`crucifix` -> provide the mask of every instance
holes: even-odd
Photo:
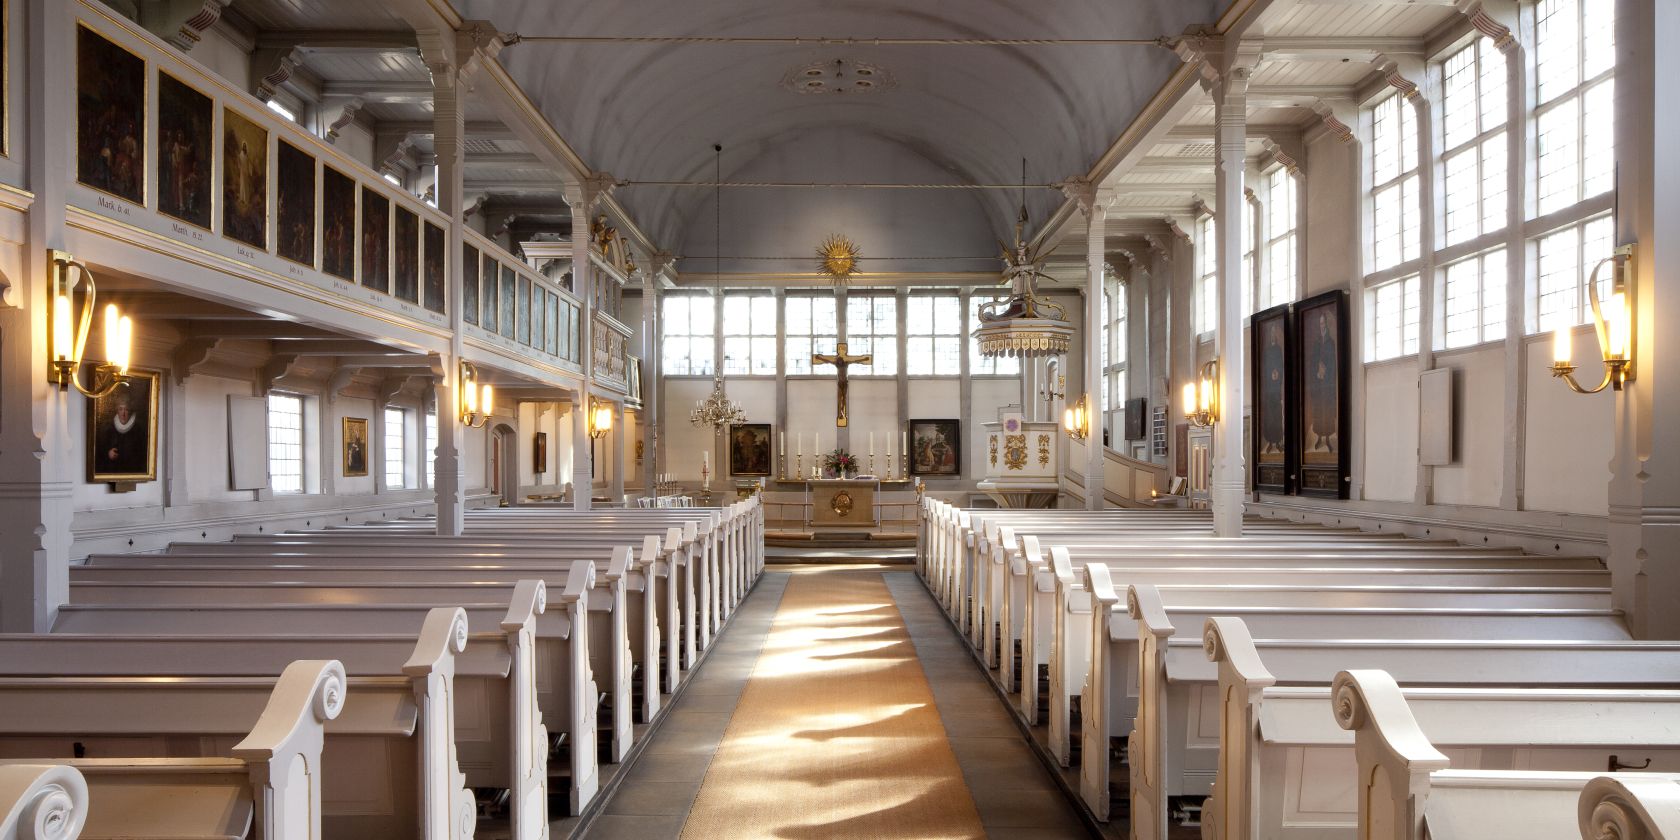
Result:
[[[814,354],[812,358],[813,364],[834,365],[838,370],[837,387],[837,427],[848,427],[847,404],[848,382],[848,367],[852,364],[868,364],[872,362],[872,354],[854,355],[847,355],[848,346],[846,342],[838,342],[836,355]]]

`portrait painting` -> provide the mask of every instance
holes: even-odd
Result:
[[[163,214],[205,229],[212,225],[212,188],[214,103],[212,99],[163,71],[158,76],[157,146],[158,150],[158,210]]]
[[[510,339],[515,338],[516,297],[515,290],[516,283],[514,270],[509,266],[500,266],[500,315],[499,322],[501,335]]]
[[[348,477],[367,476],[369,459],[368,444],[368,420],[364,418],[344,417],[342,421],[342,475]]]
[[[518,298],[516,318],[517,332],[516,340],[525,345],[531,345],[531,316],[532,300],[530,279],[521,274],[518,278]]]
[[[145,204],[145,149],[146,65],[143,59],[85,26],[77,27],[77,178],[82,184],[137,204]]]
[[[911,420],[908,434],[910,446],[910,471],[912,475],[927,476],[957,476],[961,474],[961,453],[960,420]]]
[[[499,263],[488,255],[484,255],[482,266],[481,291],[481,326],[488,332],[494,334],[499,333],[499,316],[500,308],[499,283],[498,279]]]
[[[770,424],[737,424],[730,427],[730,446],[729,455],[730,473],[736,476],[770,476],[772,471],[772,433]]]
[[[109,482],[139,482],[156,480],[156,444],[157,438],[159,375],[154,372],[130,371],[128,382],[105,396],[89,399],[87,419],[88,441],[88,479],[90,483]]]
[[[423,256],[424,290],[424,305],[428,310],[439,313],[446,313],[448,309],[446,254],[444,229],[428,222],[424,228]]]
[[[314,158],[302,150],[283,140],[277,144],[276,163],[276,226],[277,230],[276,251],[282,258],[313,267],[315,262],[316,208],[316,179]]]
[[[392,255],[394,295],[402,300],[419,304],[419,218],[415,213],[399,205],[395,210]]]
[[[223,235],[260,249],[267,249],[268,219],[268,131],[232,109],[223,109],[223,179],[222,215]]]
[[[329,275],[355,282],[356,216],[356,184],[353,179],[329,166],[323,166],[321,187],[322,197],[322,270]]]
[[[462,286],[463,284],[463,309],[462,318],[466,323],[479,325],[479,294],[480,260],[479,250],[467,244],[464,249]]]
[[[1252,317],[1250,335],[1252,358],[1253,423],[1259,434],[1251,436],[1254,489],[1267,492],[1288,493],[1292,488],[1294,449],[1290,442],[1293,438],[1289,411],[1291,386],[1289,342],[1290,306],[1285,304],[1256,314]]]
[[[1296,369],[1299,373],[1298,408],[1299,493],[1306,495],[1346,498],[1348,461],[1343,432],[1347,425],[1347,351],[1346,294],[1339,289],[1296,304],[1295,312]]]
[[[390,288],[389,263],[390,200],[383,195],[364,186],[361,191],[361,285],[389,294]]]
[[[548,436],[546,432],[535,432],[533,440],[533,473],[540,474],[546,473],[548,460]]]

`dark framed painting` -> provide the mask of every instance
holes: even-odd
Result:
[[[342,421],[342,475],[346,477],[367,476],[369,459],[368,444],[368,420],[364,418],[344,417]]]
[[[1290,305],[1284,304],[1255,314],[1251,320],[1250,336],[1252,360],[1251,383],[1253,428],[1259,433],[1251,435],[1251,473],[1254,490],[1286,494],[1293,490],[1295,471],[1294,425],[1290,409],[1294,379],[1291,368],[1291,340]]]
[[[1294,308],[1296,363],[1299,379],[1296,417],[1299,459],[1297,492],[1302,495],[1336,498],[1348,498],[1349,457],[1343,436],[1348,423],[1347,380],[1348,349],[1347,298],[1345,290],[1334,290],[1296,304]]]
[[[277,143],[276,162],[276,253],[283,258],[311,267],[315,266],[317,184],[315,160],[312,156],[282,139]]]
[[[958,476],[962,473],[960,421],[953,419],[936,420],[910,420],[908,434],[910,448],[910,474],[922,476]]]
[[[502,264],[500,268],[499,294],[500,298],[500,309],[499,320],[500,334],[505,337],[511,339],[515,338],[516,302],[516,285],[514,268]]]
[[[390,288],[389,255],[390,227],[390,199],[364,185],[361,189],[361,269],[361,285],[389,294]]]
[[[481,283],[481,325],[488,333],[499,334],[500,297],[499,292],[499,263],[487,254],[483,258],[483,269]]]
[[[558,334],[559,324],[559,296],[552,292],[547,295],[547,320],[548,352],[557,357],[560,353],[560,339]]]
[[[207,230],[211,227],[213,210],[214,103],[211,98],[165,72],[159,71],[158,78],[157,146],[158,150],[158,209],[160,213]]]
[[[321,185],[322,201],[322,270],[329,275],[355,282],[356,223],[356,183],[352,178],[327,165],[323,165]]]
[[[146,62],[140,57],[85,26],[77,26],[77,180],[84,185],[136,204],[145,205],[146,141],[144,133],[146,105]]]
[[[419,218],[417,214],[399,205],[395,208],[392,255],[394,294],[398,299],[419,304]]]
[[[770,476],[772,471],[772,433],[770,424],[735,424],[730,427],[730,445],[729,454],[730,474],[737,476]]]
[[[443,228],[429,222],[424,225],[423,257],[424,291],[424,305],[428,310],[439,313],[448,312],[447,289],[446,247]]]
[[[1127,441],[1133,441],[1144,440],[1147,436],[1147,398],[1139,397],[1125,400],[1123,412],[1124,422],[1124,436]]]
[[[532,330],[532,337],[531,346],[541,351],[547,347],[546,329],[547,321],[546,316],[548,292],[539,285],[533,285]]]
[[[546,432],[535,432],[533,440],[533,473],[542,474],[547,472],[548,452],[548,436]]]
[[[88,454],[87,472],[89,483],[112,482],[140,482],[156,480],[159,374],[155,372],[131,371],[128,382],[105,396],[89,399],[87,416]]]
[[[479,315],[479,281],[481,268],[479,251],[471,245],[464,245],[462,286],[463,290],[463,307],[462,318],[467,323],[476,325],[480,324]]]
[[[522,344],[529,346],[531,342],[531,323],[532,293],[530,279],[522,274],[518,276],[518,294],[516,320],[517,335],[516,340]]]
[[[268,242],[268,130],[231,109],[223,108],[223,180],[222,215],[223,234],[232,239],[266,251]]]

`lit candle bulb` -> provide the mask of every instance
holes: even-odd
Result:
[[[53,307],[53,353],[56,360],[67,360],[72,358],[74,341],[70,297],[66,293],[54,296]]]
[[[1568,327],[1561,327],[1554,330],[1553,351],[1553,357],[1554,363],[1572,363],[1573,354],[1572,347],[1572,329]]]
[[[1196,413],[1197,407],[1197,388],[1195,383],[1188,382],[1183,386],[1182,393],[1182,401],[1183,413],[1186,415],[1192,415]]]
[[[493,387],[489,385],[484,385],[482,389],[481,404],[483,415],[489,415],[493,414],[494,394]]]
[[[1606,324],[1606,332],[1608,344],[1607,353],[1612,358],[1625,358],[1627,354],[1628,336],[1628,316],[1625,292],[1614,292],[1605,305],[1603,314]]]

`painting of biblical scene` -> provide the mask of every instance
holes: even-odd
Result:
[[[89,399],[87,419],[88,435],[88,482],[138,482],[156,480],[156,450],[158,407],[158,373],[131,371],[129,381],[105,396]]]
[[[499,263],[487,255],[483,259],[483,267],[481,283],[482,302],[481,307],[481,326],[488,332],[494,334],[499,332],[500,299],[498,277]]]
[[[316,182],[314,157],[282,140],[278,143],[276,156],[277,232],[276,251],[281,257],[313,267],[314,261],[316,222]]]
[[[390,201],[384,196],[364,186],[361,192],[361,282],[363,286],[390,293],[389,265],[389,235]]]
[[[345,417],[342,421],[343,434],[342,473],[345,477],[368,476],[368,419]]]
[[[539,474],[546,473],[548,458],[548,436],[546,432],[538,432],[534,434],[533,447],[533,473]]]
[[[560,341],[558,333],[559,323],[559,300],[558,295],[551,293],[547,296],[548,352],[555,355],[559,355],[560,349]]]
[[[539,286],[533,286],[533,301],[531,317],[532,325],[532,337],[531,346],[539,350],[546,348],[547,342],[545,331],[546,325],[547,292]]]
[[[400,299],[415,303],[419,302],[418,274],[419,268],[419,219],[415,213],[400,206],[395,209],[395,220],[393,244],[394,295]]]
[[[212,225],[212,185],[214,104],[212,99],[166,73],[160,72],[158,78],[157,144],[158,148],[158,208],[161,213],[205,229]]]
[[[1254,422],[1260,432],[1252,441],[1253,474],[1255,489],[1269,492],[1286,493],[1290,491],[1293,459],[1288,411],[1291,382],[1289,367],[1289,306],[1285,304],[1253,315],[1251,337],[1254,362],[1252,373],[1254,380],[1252,384]]]
[[[223,124],[224,129],[222,223],[225,236],[261,249],[267,249],[268,180],[267,131],[231,109],[224,109]]]
[[[322,270],[327,274],[354,282],[355,254],[356,185],[354,180],[328,166],[323,166],[322,181]]]
[[[770,476],[772,467],[772,436],[770,424],[737,424],[730,427],[730,473],[736,476]]]
[[[427,309],[440,313],[447,312],[446,286],[445,241],[443,228],[427,222],[424,231],[423,259],[424,263],[424,304]]]
[[[480,261],[479,250],[467,244],[464,248],[463,269],[463,319],[466,323],[479,324],[479,293]]]
[[[82,184],[137,204],[145,203],[145,98],[146,68],[144,60],[86,27],[79,27],[77,49],[77,177]]]
[[[516,340],[525,345],[531,345],[531,312],[532,300],[530,279],[522,274],[518,279],[518,297],[516,321],[517,329],[517,336]]]
[[[909,428],[909,441],[911,449],[910,474],[925,476],[957,476],[961,474],[961,453],[960,422],[956,420],[911,420]]]
[[[515,272],[510,266],[501,266],[500,287],[500,334],[511,339],[515,337],[516,296],[515,289]]]
[[[1342,432],[1347,426],[1345,394],[1347,378],[1346,359],[1346,297],[1344,292],[1337,290],[1296,304],[1296,340],[1298,347],[1299,394],[1300,494],[1346,498],[1348,462]]]

